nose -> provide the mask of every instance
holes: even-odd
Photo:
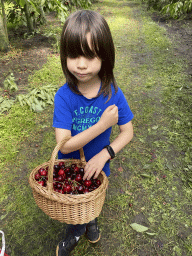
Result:
[[[77,68],[80,69],[86,69],[87,67],[87,61],[85,57],[81,56],[77,58]]]

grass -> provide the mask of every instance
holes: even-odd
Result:
[[[83,236],[72,255],[83,255],[127,255],[131,256],[142,255],[191,255],[192,249],[192,225],[191,212],[192,208],[191,195],[191,105],[191,84],[185,72],[187,61],[174,55],[174,43],[169,40],[165,30],[152,21],[147,12],[143,10],[137,1],[106,1],[94,4],[92,8],[105,15],[111,29],[116,48],[116,60],[115,75],[119,86],[123,91],[135,116],[133,121],[134,129],[134,139],[118,155],[111,163],[111,173],[109,186],[104,207],[99,219],[102,238],[100,242],[92,247]],[[51,127],[53,106],[40,113],[34,113],[25,108],[15,105],[7,115],[1,116],[1,164],[1,188],[0,193],[2,214],[0,218],[0,224],[6,235],[7,244],[11,246],[11,256],[23,255],[32,256],[42,254],[46,256],[55,255],[55,247],[62,236],[65,225],[52,220],[39,209],[34,202],[31,190],[28,184],[28,177],[32,169],[38,165],[48,160],[55,145],[54,131]],[[60,84],[62,79],[58,56],[50,57],[50,58],[41,71],[37,71],[29,80],[30,87],[34,88],[40,83],[51,83]],[[130,227],[130,223],[136,223],[149,227],[149,232],[138,233]],[[114,127],[112,139],[118,134],[118,127]],[[134,3],[134,7],[129,6]],[[55,70],[51,74],[50,70]]]

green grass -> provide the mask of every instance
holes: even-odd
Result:
[[[101,241],[92,247],[83,236],[72,255],[74,256],[123,255],[135,256],[142,255],[192,255],[192,234],[191,229],[192,223],[191,212],[192,208],[191,193],[191,121],[191,84],[185,72],[187,61],[174,55],[174,43],[169,40],[165,30],[152,21],[148,13],[142,9],[137,1],[105,1],[92,5],[93,10],[99,10],[106,18],[110,26],[116,47],[116,60],[115,75],[119,86],[124,92],[131,108],[135,116],[133,121],[134,129],[134,139],[118,155],[111,163],[111,174],[105,204],[99,220],[102,237]],[[50,256],[55,255],[55,247],[62,236],[65,225],[51,219],[40,210],[34,202],[28,180],[31,170],[38,165],[48,160],[55,145],[54,131],[52,127],[52,115],[53,107],[49,107],[43,113],[32,113],[27,109],[15,105],[7,115],[1,116],[1,159],[1,188],[0,193],[2,214],[0,218],[1,229],[5,230],[7,243],[11,248],[13,256],[24,255],[30,256],[39,255]],[[48,63],[39,71],[30,77],[29,87],[33,88],[41,84],[61,84],[63,80],[58,55],[48,58]],[[146,233],[138,233],[131,228],[130,224],[135,222],[148,227],[150,235]],[[114,127],[112,139],[118,134],[118,127]]]

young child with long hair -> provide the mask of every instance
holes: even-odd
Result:
[[[116,83],[113,73],[115,58],[115,53],[113,41],[109,27],[105,19],[98,12],[87,10],[80,10],[70,15],[65,22],[61,36],[60,55],[63,72],[66,78],[66,82],[57,92],[55,96],[54,107],[53,127],[55,127],[56,141],[59,142],[66,136],[73,136],[64,145],[61,149],[58,154],[59,159],[69,158],[80,159],[79,149],[83,148],[87,163],[84,169],[85,173],[83,179],[97,178],[102,169],[108,177],[110,174],[110,160],[113,159],[118,152],[129,143],[133,136],[133,132],[132,121],[133,115],[123,93]],[[68,225],[66,231],[65,239],[58,244],[56,251],[56,256],[68,256],[77,244],[81,235],[85,234],[89,241],[94,243],[100,240],[100,234],[96,218],[89,223],[78,225]],[[112,128],[117,123],[120,131],[118,136],[110,144],[110,136]]]

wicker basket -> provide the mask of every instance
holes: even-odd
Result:
[[[79,195],[63,194],[54,191],[53,186],[53,173],[54,165],[60,162],[65,162],[65,166],[69,166],[73,163],[76,163],[78,167],[85,167],[86,162],[83,149],[80,149],[80,159],[63,159],[57,160],[55,159],[59,150],[71,137],[68,137],[63,139],[60,143],[58,143],[53,151],[50,161],[42,164],[36,167],[31,173],[29,179],[29,183],[32,189],[34,198],[38,207],[42,209],[44,213],[51,217],[51,218],[59,221],[63,223],[72,224],[82,224],[87,223],[99,216],[103,206],[105,198],[107,186],[108,186],[108,179],[102,170],[98,177],[102,183],[98,188],[91,192],[84,194]],[[45,168],[47,167],[49,168],[47,185],[48,186],[44,187],[38,183],[35,179],[35,175],[40,168]]]

